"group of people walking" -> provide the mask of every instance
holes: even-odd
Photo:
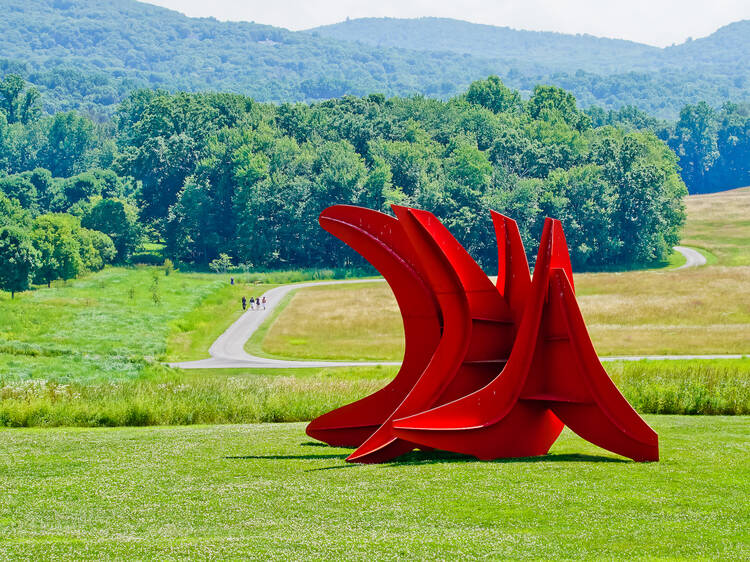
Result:
[[[265,296],[261,297],[250,297],[250,310],[260,310],[261,308],[265,310],[266,308],[267,301]],[[247,309],[247,302],[246,297],[242,296],[242,307],[243,311]]]

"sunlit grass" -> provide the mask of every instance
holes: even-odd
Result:
[[[715,257],[715,262],[721,265],[750,265],[750,187],[706,195],[693,195],[686,198],[688,218],[681,244],[707,250]]]
[[[657,463],[629,463],[564,431],[546,458],[486,462],[443,453],[414,453],[397,462],[384,465],[351,466],[342,461],[348,451],[311,442],[301,424],[277,424],[111,429],[0,430],[0,526],[0,550],[6,558],[74,560],[147,559],[371,560],[376,559],[639,559],[742,560],[748,558],[750,458],[747,441],[749,417],[648,416],[646,420],[659,434],[661,461]]]
[[[253,341],[263,336],[262,348],[267,354],[297,358],[329,358],[353,360],[399,360],[403,354],[403,323],[395,300],[386,283],[380,283],[316,287],[297,290],[283,311],[270,326],[265,334],[259,334]]]
[[[723,267],[713,266],[673,271],[654,271],[584,274],[575,276],[578,299],[595,347],[600,355],[713,354],[750,353],[750,267]],[[262,342],[262,349],[272,355],[293,358],[325,358],[347,360],[399,360],[403,354],[403,326],[395,300],[387,285],[382,284],[311,288],[298,291],[284,311],[268,329]]]
[[[6,293],[0,293],[0,378],[12,373],[16,377],[36,377],[45,375],[40,370],[48,369],[46,378],[85,380],[122,378],[123,373],[138,372],[141,361],[164,358],[171,324],[193,310],[205,299],[228,283],[228,277],[206,274],[172,272],[168,277],[160,267],[143,267],[133,268],[109,268],[86,277],[65,283],[57,282],[50,290],[46,287],[20,294],[13,299]],[[16,357],[31,356],[38,358],[32,365],[17,365]]]
[[[318,369],[229,369],[178,371],[153,364],[143,366],[136,378],[102,381],[60,381],[42,378],[0,380],[0,426],[16,427],[162,425],[307,421],[323,413],[369,394],[384,386],[395,375],[397,368],[392,366]],[[750,415],[750,358],[741,360],[628,362],[607,363],[606,368],[624,395],[639,412],[702,415]]]

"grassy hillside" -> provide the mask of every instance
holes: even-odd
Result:
[[[565,431],[547,457],[486,462],[440,453],[413,453],[400,462],[379,466],[345,465],[346,450],[319,446],[304,435],[302,424],[82,430],[0,430],[0,485],[4,491],[0,506],[0,550],[8,558],[65,559],[252,559],[275,560],[324,559],[557,559],[590,558],[747,559],[748,486],[750,471],[747,443],[748,418],[646,416],[646,420],[659,433],[662,459],[659,463],[627,463]]]
[[[527,32],[432,18],[416,20],[355,20],[304,33],[248,22],[220,22],[211,18],[189,18],[173,11],[132,0],[35,0],[0,0],[0,74],[19,71],[40,87],[48,110],[76,107],[105,113],[134,86],[193,91],[207,90],[243,93],[262,101],[290,101],[323,99],[349,94],[424,95],[444,98],[463,91],[471,81],[498,73],[511,86],[529,92],[536,83],[550,83],[571,89],[582,103],[616,108],[629,103],[663,117],[674,117],[684,104],[705,100],[717,106],[728,99],[747,100],[746,84],[750,81],[748,22],[739,22],[718,31],[715,36],[665,50],[630,42],[544,32]]]

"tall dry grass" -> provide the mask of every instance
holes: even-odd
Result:
[[[77,382],[65,384],[46,380],[0,381],[0,426],[16,427],[177,425],[305,421],[371,393],[385,385],[396,372],[394,367],[308,370],[291,372],[219,370],[195,373],[181,373],[153,364],[142,379],[88,384]],[[669,361],[608,363],[606,367],[623,394],[639,412],[665,414],[750,415],[750,359],[729,361]]]
[[[717,354],[750,353],[750,267],[723,267],[714,266],[687,270],[583,274],[575,277],[579,303],[597,351],[600,355]],[[261,349],[272,355],[294,358],[397,360],[403,355],[403,330],[401,317],[390,289],[382,284],[322,287],[300,290],[266,332]]]
[[[691,195],[685,199],[688,217],[683,236],[682,244],[708,250],[719,265],[750,265],[750,187],[703,195]]]

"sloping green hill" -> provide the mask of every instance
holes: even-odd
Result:
[[[554,33],[521,31],[432,18],[413,20],[355,20],[302,33],[248,22],[220,22],[211,18],[189,18],[177,12],[131,0],[0,0],[0,75],[17,72],[41,88],[47,111],[75,108],[106,115],[132,88],[143,87],[193,91],[216,90],[247,94],[261,101],[310,101],[350,94],[422,95],[446,98],[465,90],[472,81],[496,73],[509,85],[526,93],[539,83],[550,83],[572,90],[582,105],[597,104],[611,109],[631,104],[659,116],[673,118],[684,104],[704,100],[716,106],[727,100],[750,99],[746,86],[750,81],[749,22],[738,22],[707,38],[665,50],[631,42]]]

